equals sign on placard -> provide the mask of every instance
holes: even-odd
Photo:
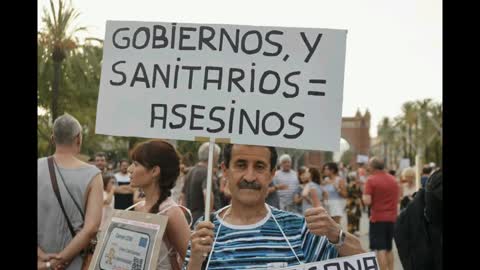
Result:
[[[325,92],[321,91],[308,91],[307,93],[308,95],[317,96],[325,96]],[[320,79],[312,79],[308,81],[313,84],[326,84],[326,80]]]

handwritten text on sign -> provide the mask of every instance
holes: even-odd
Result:
[[[107,21],[100,89],[97,113],[96,132],[101,134],[158,138],[193,140],[195,136],[223,138],[228,138],[235,143],[335,151],[339,149],[346,42],[346,31],[327,29],[190,24],[120,21]]]

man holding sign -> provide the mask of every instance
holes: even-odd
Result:
[[[185,269],[219,269],[232,268],[236,269],[253,268],[264,269],[276,267],[283,267],[334,258],[340,256],[348,256],[364,252],[358,238],[342,230],[340,226],[329,216],[324,208],[320,207],[307,210],[304,217],[270,207],[265,203],[268,187],[275,173],[275,164],[278,156],[274,147],[228,144],[223,151],[225,160],[222,167],[232,194],[231,205],[221,209],[212,215],[209,221],[197,222],[187,253]]]
[[[272,268],[318,261],[363,252],[358,239],[342,230],[322,207],[309,209],[304,217],[268,206],[265,202],[269,185],[274,175],[277,153],[273,147],[250,145],[265,145],[314,150],[338,151],[340,138],[346,42],[346,30],[304,28],[151,22],[107,21],[95,133],[117,136],[129,136],[183,140],[196,140],[200,138],[210,138],[209,163],[213,163],[213,144],[216,139],[226,139],[236,144],[225,147],[223,170],[232,194],[231,205],[218,211],[210,217],[207,206],[207,221],[197,223],[187,255],[185,268],[190,269],[216,269]],[[211,171],[207,170],[207,181],[211,181]]]

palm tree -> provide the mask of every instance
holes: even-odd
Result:
[[[422,146],[424,161],[429,159],[429,153],[430,155],[428,138],[432,135],[432,125],[428,119],[428,112],[430,111],[432,104],[432,99],[426,99],[420,100],[415,102],[416,106],[418,109],[418,131],[416,140],[418,145]]]
[[[380,139],[383,145],[383,149],[384,153],[383,152],[384,160],[384,164],[387,164],[388,150],[388,145],[390,142],[388,137],[389,135],[389,129],[391,128],[390,126],[389,119],[388,117],[384,117],[381,122],[381,123],[378,127],[378,132],[377,130],[378,135],[377,135]]]
[[[430,111],[430,115],[429,119],[433,126],[434,127],[434,131],[437,136],[433,135],[429,141],[434,143],[434,150],[435,156],[434,161],[441,166],[442,162],[442,125],[443,109],[442,104],[434,104],[431,109]]]
[[[412,162],[413,158],[413,151],[412,147],[414,144],[414,140],[413,133],[415,128],[414,128],[417,124],[417,109],[414,102],[407,102],[402,105],[402,110],[403,114],[402,119],[407,128],[408,134],[407,140],[408,146],[408,157]]]
[[[408,158],[408,151],[407,132],[407,126],[406,124],[403,116],[398,116],[394,118],[394,126],[395,130],[397,130],[399,138],[398,138],[400,142],[399,145],[402,149],[403,153],[402,157],[404,158]]]
[[[76,48],[77,43],[73,36],[79,32],[87,29],[84,27],[73,27],[73,22],[79,17],[79,12],[72,7],[70,2],[66,5],[60,0],[58,0],[58,10],[56,10],[52,0],[50,0],[50,11],[46,8],[44,8],[44,15],[42,20],[45,25],[44,31],[40,33],[40,43],[47,48],[53,62],[53,80],[52,87],[51,112],[52,120],[55,120],[59,114],[58,102],[60,89],[59,91],[60,84],[62,63],[66,57],[68,51]]]
[[[380,137],[384,145],[384,153],[385,165],[391,167],[393,162],[394,162],[394,158],[391,156],[394,154],[395,150],[395,144],[398,139],[397,133],[393,121],[388,118],[389,117],[384,117],[382,120],[381,124],[378,129],[378,134]]]

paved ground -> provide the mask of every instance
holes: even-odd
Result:
[[[368,217],[366,213],[363,213],[360,222],[360,238],[362,245],[365,250],[369,251],[369,239],[368,234],[369,224]],[[393,245],[394,261],[394,270],[403,270],[403,268],[399,259],[397,250],[394,241]],[[346,216],[344,216],[341,221],[342,225],[343,228],[347,228],[347,223]]]

